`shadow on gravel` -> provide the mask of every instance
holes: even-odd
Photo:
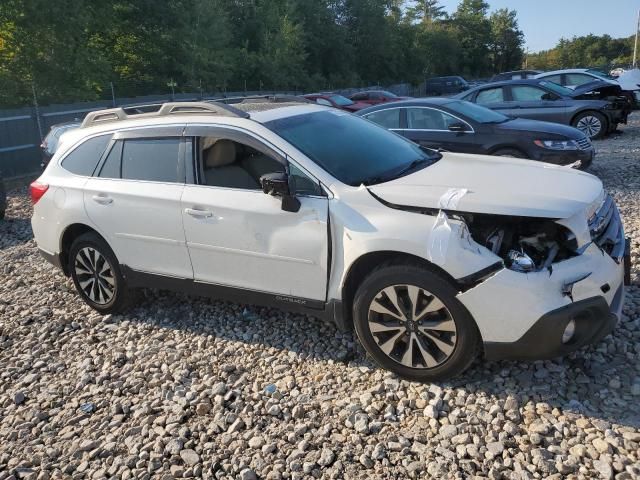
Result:
[[[27,243],[31,240],[33,236],[29,219],[19,218],[12,218],[8,212],[6,217],[4,220],[0,220],[0,251],[18,245]]]
[[[560,408],[565,415],[583,414],[602,421],[598,428],[607,429],[609,423],[640,428],[640,414],[631,391],[635,366],[630,365],[619,343],[625,343],[616,337],[608,337],[606,341],[573,354],[569,357],[543,362],[489,362],[479,359],[461,376],[439,386],[458,388],[477,395],[491,396],[504,401],[510,395],[517,398],[521,407],[530,401],[547,403],[551,409]],[[351,368],[364,367],[378,369],[365,355],[353,333],[340,333],[332,323],[303,315],[164,292],[146,291],[146,299],[128,314],[123,315],[124,319],[134,322],[145,321],[162,328],[185,330],[197,336],[214,336],[222,339],[290,351],[302,359],[342,363]]]

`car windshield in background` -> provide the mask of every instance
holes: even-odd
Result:
[[[539,84],[555,93],[562,96],[571,96],[574,92],[570,89],[553,82],[548,81],[544,81]]]
[[[330,98],[333,102],[339,106],[347,106],[352,105],[355,103],[354,102],[347,98],[343,96],[339,95],[332,95]]]
[[[341,182],[353,186],[378,184],[411,173],[434,163],[442,157],[439,153],[425,150],[395,134],[364,119],[339,111],[321,111],[269,121],[265,126],[289,142]]]
[[[381,91],[380,93],[386,97],[389,98],[397,98],[399,97],[391,92],[387,91]]]
[[[500,113],[473,103],[464,101],[453,101],[444,105],[451,110],[467,117],[477,122],[485,124],[492,124],[503,123],[509,120],[510,118]]]

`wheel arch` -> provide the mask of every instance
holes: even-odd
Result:
[[[60,260],[63,271],[66,276],[70,275],[68,268],[69,257],[68,257],[71,246],[75,240],[75,239],[84,234],[89,233],[93,233],[100,237],[104,241],[108,244],[105,238],[97,231],[93,228],[83,223],[75,223],[66,227],[61,237],[60,244]]]
[[[573,126],[575,121],[578,116],[588,113],[595,113],[603,117],[605,121],[604,130],[607,132],[610,124],[610,119],[607,114],[602,112],[595,108],[588,107],[574,113],[570,121],[570,125]],[[573,127],[576,128],[578,127]]]
[[[513,150],[517,151],[523,155],[527,159],[531,158],[529,154],[519,146],[514,144],[499,144],[501,145],[496,145],[492,147],[488,150],[488,155],[495,155],[498,151],[505,150]]]
[[[336,322],[342,330],[353,330],[353,301],[358,287],[367,276],[376,268],[383,263],[391,265],[399,265],[406,264],[417,265],[432,271],[450,282],[454,285],[458,285],[455,279],[442,268],[423,258],[406,252],[386,250],[365,253],[350,264],[344,279],[341,290],[342,306],[341,312],[336,312]]]

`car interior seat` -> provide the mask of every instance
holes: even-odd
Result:
[[[229,140],[223,139],[215,141],[212,146],[206,148],[210,142],[206,138],[203,144],[204,172],[206,184],[210,186],[217,186],[231,188],[254,189],[259,189],[260,185],[237,161],[237,151],[235,142]]]

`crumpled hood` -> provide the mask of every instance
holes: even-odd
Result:
[[[565,219],[588,207],[599,197],[603,187],[601,181],[595,176],[568,168],[538,162],[500,157],[448,153],[444,153],[442,159],[433,165],[410,175],[381,184],[368,187],[371,192],[385,201],[396,205],[437,209],[441,206],[440,199],[452,194],[451,189],[468,189],[467,193],[458,199],[456,206],[448,209],[465,212],[561,219]]]

